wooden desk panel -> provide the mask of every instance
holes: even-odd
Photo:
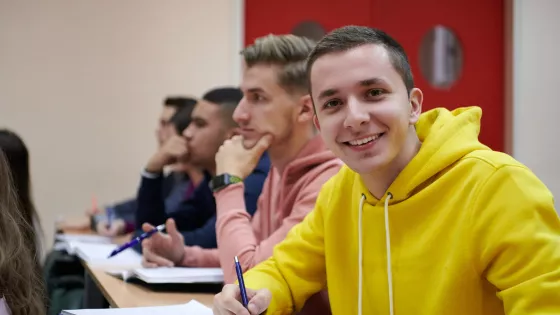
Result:
[[[188,293],[166,292],[160,292],[152,291],[142,286],[127,282],[107,274],[102,268],[92,268],[86,266],[88,272],[112,307],[122,308],[131,307],[137,307],[160,306],[186,303],[193,299],[211,308],[214,295],[205,293]]]

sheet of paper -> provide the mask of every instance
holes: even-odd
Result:
[[[72,251],[82,259],[91,264],[128,265],[126,266],[141,265],[141,255],[132,249],[128,249],[113,257],[109,258],[110,253],[118,246],[113,244],[101,244],[77,242],[69,242],[69,246],[74,250]]]
[[[90,235],[70,234],[57,234],[56,237],[56,241],[65,242],[75,241],[89,243],[111,244],[112,242],[111,238],[105,236],[97,235]]]
[[[130,308],[98,309],[72,310],[63,311],[61,315],[152,315],[156,314],[175,315],[211,315],[213,314],[212,310],[195,300],[191,300],[189,303],[185,304],[168,306],[148,307]]]

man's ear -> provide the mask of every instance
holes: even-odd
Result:
[[[409,123],[412,125],[416,124],[422,111],[423,94],[421,90],[417,88],[413,88],[410,93],[409,101],[411,106],[410,105],[410,110]]]
[[[313,105],[311,98],[309,94],[306,94],[299,99],[299,103],[300,103],[298,116],[297,120],[302,123],[307,122],[313,119],[314,116]]]

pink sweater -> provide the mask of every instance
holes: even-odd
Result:
[[[271,256],[274,246],[285,238],[289,230],[301,221],[314,207],[317,196],[323,184],[331,177],[338,172],[342,164],[325,146],[320,136],[316,136],[306,145],[292,162],[287,165],[282,174],[273,167],[265,181],[262,192],[257,203],[257,209],[252,219],[245,209],[243,193],[244,189],[243,183],[231,185],[215,194],[217,214],[216,232],[219,251],[215,249],[203,249],[199,247],[185,247],[185,257],[182,264],[186,266],[209,267],[223,267],[225,283],[231,283],[236,281],[236,274],[234,264],[234,256],[238,256],[242,269],[246,271]]]

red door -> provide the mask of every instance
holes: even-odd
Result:
[[[450,109],[458,107],[476,105],[483,109],[482,123],[480,141],[495,150],[504,151],[504,68],[505,64],[504,57],[504,0],[455,0],[451,1],[433,0],[373,0],[372,26],[384,30],[400,42],[409,56],[416,84],[424,93],[424,111],[436,107],[446,107]],[[421,40],[435,25],[442,25],[452,30],[461,43],[463,60],[462,70],[456,82],[447,89],[438,89],[433,87],[422,74],[419,65]]]
[[[280,34],[290,33],[296,25],[304,21],[315,21],[322,25],[326,31],[348,24],[373,26],[382,29],[398,40],[403,46],[409,56],[416,85],[424,91],[424,110],[440,106],[452,109],[458,107],[474,105],[482,107],[483,114],[480,140],[495,150],[504,151],[504,46],[504,0],[455,0],[451,1],[433,0],[331,0],[326,2],[318,0],[292,0],[278,1],[246,0],[245,13],[245,43],[252,43],[256,37],[271,33]],[[445,89],[435,88],[428,82],[421,72],[419,64],[421,43],[424,36],[436,25],[443,25],[454,32],[462,47],[463,62],[459,77],[452,85]]]

